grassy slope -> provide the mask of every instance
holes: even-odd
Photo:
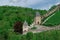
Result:
[[[18,34],[18,35],[12,32],[10,32],[8,36],[8,40],[28,40],[31,35],[31,38],[32,36],[31,40],[60,40],[60,30],[50,30],[52,31],[47,31],[39,33],[31,34],[29,33],[28,35],[30,36],[25,35],[22,35]]]
[[[48,20],[47,19],[46,23],[43,25],[52,26],[60,24],[60,9],[58,12],[58,10],[55,12],[53,13],[57,13],[53,16]]]

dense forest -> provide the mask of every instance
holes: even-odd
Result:
[[[0,6],[0,25],[1,29],[6,29],[13,28],[13,26],[16,21],[20,21],[24,22],[25,20],[29,23],[27,24],[31,24],[34,20],[34,16],[35,18],[36,11],[39,11],[41,15],[42,15],[48,11],[44,10],[35,10],[31,8],[26,8],[20,7],[8,6]]]
[[[41,15],[45,14],[47,11],[45,10],[38,10],[30,8],[17,7],[11,6],[0,6],[0,26],[4,26],[2,27],[7,26],[4,28],[9,28],[13,26],[13,25],[16,21],[20,21],[24,22],[25,20],[29,23],[27,24],[31,24],[34,20],[35,15],[37,11],[40,12]]]
[[[40,10],[29,8],[20,7],[8,6],[0,6],[0,40],[58,40],[56,39],[60,40],[60,34],[59,36],[60,32],[60,31],[56,31],[55,29],[55,31],[51,31],[39,33],[34,34],[30,32],[25,35],[22,35],[18,33],[16,33],[12,30],[15,22],[18,21],[24,22],[26,20],[28,22],[29,26],[34,20],[35,15],[37,11],[41,14],[39,15],[43,15],[48,12],[46,11],[48,10]],[[60,21],[57,22],[57,20],[59,19],[59,15],[58,17],[59,14],[57,14],[58,18],[58,19],[57,18],[56,21],[57,23],[60,22]],[[55,6],[50,9],[51,11]],[[55,21],[52,20],[54,24]],[[48,21],[47,24],[49,23]],[[57,37],[58,35],[58,39]],[[10,29],[11,29],[11,30],[10,31]]]
[[[0,40],[5,40],[5,37],[7,40],[7,34],[8,36],[7,31],[10,31],[8,30],[13,29],[14,24],[17,20],[18,21],[24,22],[26,20],[28,22],[29,26],[34,20],[35,15],[37,11],[41,13],[39,14],[42,15],[46,13],[48,11],[44,10],[38,10],[30,8],[19,7],[9,6],[0,6]],[[11,35],[10,33],[9,35]],[[14,40],[13,38],[12,40]],[[11,40],[11,39],[10,38],[10,40]]]

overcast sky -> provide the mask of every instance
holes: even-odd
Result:
[[[18,6],[27,7],[35,9],[48,9],[53,5],[59,4],[60,2],[60,0],[0,0],[0,6],[7,5],[14,6]]]

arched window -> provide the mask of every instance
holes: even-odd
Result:
[[[39,22],[38,23],[39,25]]]

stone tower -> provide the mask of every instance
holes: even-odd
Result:
[[[41,23],[41,16],[38,11],[37,13],[36,11],[36,16],[34,20],[35,24],[36,25],[42,24]]]
[[[23,24],[23,34],[27,33],[29,29],[28,23],[25,21]]]

